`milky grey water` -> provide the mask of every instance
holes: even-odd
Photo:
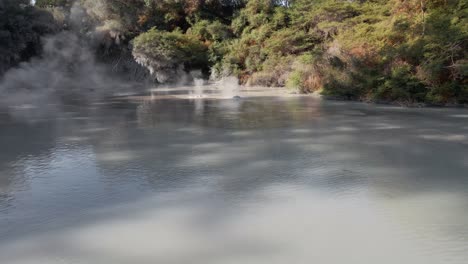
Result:
[[[410,109],[342,102],[321,101],[308,97],[290,98],[256,98],[237,100],[165,100],[105,103],[85,107],[71,106],[61,108],[60,113],[40,114],[33,118],[19,114],[10,118],[5,112],[0,119],[0,255],[2,264],[33,263],[257,263],[425,263],[468,263],[468,111],[453,109]]]

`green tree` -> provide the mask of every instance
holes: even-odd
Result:
[[[201,41],[194,36],[189,34],[184,34],[178,30],[170,32],[157,30],[155,27],[147,32],[140,35],[133,40],[133,56],[139,63],[149,69],[152,75],[160,82],[166,82],[181,77],[177,75],[183,70],[188,71],[192,69],[205,69],[208,64],[207,52],[206,48]]]
[[[8,69],[23,61],[27,60],[34,56],[39,54],[41,50],[41,36],[55,32],[58,28],[54,21],[52,16],[47,12],[38,9],[30,5],[29,1],[25,0],[2,0],[0,3],[0,76]]]

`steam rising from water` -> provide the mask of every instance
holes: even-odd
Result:
[[[131,84],[115,76],[108,65],[101,64],[96,61],[96,47],[107,39],[117,43],[120,38],[111,32],[102,32],[102,27],[98,25],[92,25],[85,9],[76,2],[62,23],[69,23],[70,31],[63,31],[55,35],[43,38],[43,54],[8,71],[0,80],[0,92],[2,96],[0,100],[0,108],[6,107],[12,116],[34,118],[59,112],[61,106],[73,102],[91,102],[116,93],[127,91]],[[83,28],[92,28],[83,35]]]
[[[114,44],[119,45],[123,37],[115,27],[109,27],[108,23],[96,24],[91,17],[106,17],[99,10],[99,4],[94,4],[90,1],[85,1],[83,5],[77,0],[68,13],[61,19],[62,23],[67,24],[70,30],[61,32],[43,39],[43,54],[8,71],[0,80],[0,108],[6,107],[11,115],[27,119],[53,115],[61,112],[61,107],[65,104],[80,102],[91,102],[122,92],[135,92],[135,85],[114,77],[110,65],[99,64],[96,60],[96,47],[100,45],[108,46]],[[202,73],[196,71],[186,74],[181,68],[175,86],[193,85],[189,98],[204,98],[209,96],[205,92],[207,85]],[[216,98],[232,98],[239,95],[239,85],[236,77],[225,77],[215,83]],[[81,32],[84,28],[90,28],[86,33]]]
[[[156,99],[154,93],[161,95],[173,95],[173,98],[184,99],[201,99],[205,98],[218,99],[231,99],[241,94],[241,91],[238,78],[232,76],[224,77],[217,80],[207,80],[203,79],[203,74],[199,71],[192,71],[189,73],[184,73],[180,74],[178,82],[173,85],[168,85],[166,84],[151,90],[151,99]],[[186,93],[182,92],[186,91]]]
[[[91,92],[98,92],[97,88],[106,85],[110,80],[103,80],[104,73],[104,69],[95,64],[94,55],[84,46],[82,42],[74,33],[64,32],[44,40],[44,55],[40,58],[36,58],[29,62],[23,64],[18,67],[7,72],[1,85],[2,90],[2,94],[7,94],[9,101],[3,103],[26,104],[33,104],[38,101],[38,98],[50,98],[62,95],[77,93],[83,87],[87,87],[85,95]],[[14,99],[12,103],[10,99]]]
[[[231,76],[228,77],[224,77],[214,83],[214,87],[211,87],[206,84],[205,80],[198,78],[193,78],[193,89],[191,92],[190,98],[206,98],[206,97],[222,99],[231,99],[240,95],[240,88],[238,78]],[[214,93],[207,94],[204,89],[207,88],[212,88],[216,91],[215,95]]]
[[[217,85],[221,92],[221,96],[224,98],[233,98],[234,96],[238,96],[240,91],[239,81],[236,77],[230,76],[228,77],[224,77],[217,82]]]
[[[0,92],[2,96],[0,100],[0,105],[7,106],[10,110],[25,109],[34,109],[29,114],[33,113],[37,114],[50,112],[55,109],[58,104],[79,100],[88,102],[100,98],[111,93],[121,91],[124,85],[111,77],[105,67],[96,63],[93,52],[89,49],[87,43],[72,32],[63,32],[44,39],[44,48],[42,57],[33,59],[7,72],[0,84]]]
[[[194,79],[194,89],[193,93],[195,97],[203,97],[203,92],[204,80],[202,79]]]

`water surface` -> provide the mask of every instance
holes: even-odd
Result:
[[[188,100],[175,99],[109,102],[85,107],[69,106],[52,115],[39,115],[32,119],[0,113],[0,263],[201,263],[357,263],[468,263],[468,111],[453,109],[410,109],[342,102],[321,101],[308,97],[260,97],[235,100],[194,99]]]

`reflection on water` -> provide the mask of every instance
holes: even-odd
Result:
[[[466,263],[468,258],[468,129],[465,110],[450,109],[408,109],[340,102],[322,102],[309,97],[273,98],[233,100],[162,100],[135,102],[118,102],[85,108],[67,109],[62,116],[30,122],[2,117],[0,135],[0,251],[3,263],[400,263]]]

